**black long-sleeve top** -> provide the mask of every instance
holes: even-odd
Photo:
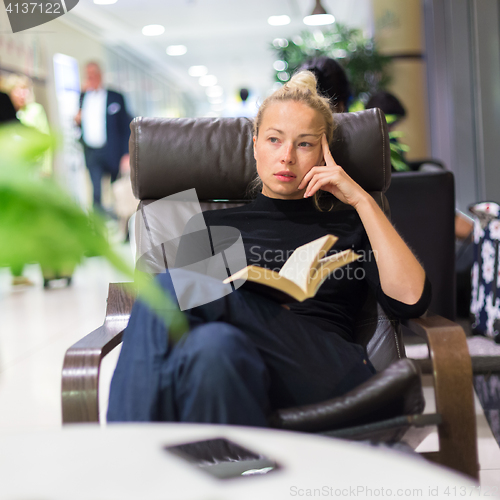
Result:
[[[325,280],[315,296],[302,302],[290,304],[290,309],[328,331],[334,331],[347,340],[352,341],[355,319],[366,298],[369,287],[373,290],[378,301],[388,315],[401,319],[421,316],[427,310],[431,297],[431,287],[427,278],[422,295],[416,304],[407,305],[386,295],[381,288],[377,265],[366,233],[357,212],[353,209],[325,212],[321,212],[316,209],[311,198],[292,200],[273,199],[260,194],[254,201],[241,207],[203,212],[207,227],[228,226],[238,229],[241,234],[248,264],[253,264],[279,271],[294,250],[298,247],[327,234],[334,234],[339,238],[330,252],[336,252],[350,248],[362,256],[359,260],[340,269]],[[213,256],[225,249],[223,244],[214,247],[211,240]]]

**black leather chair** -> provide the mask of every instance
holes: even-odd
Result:
[[[432,284],[433,294],[430,310],[453,321],[455,320],[455,233],[454,229],[455,207],[454,177],[452,172],[445,170],[438,170],[430,172],[415,172],[393,173],[387,196],[391,209],[391,220],[397,230],[422,263]]]
[[[432,312],[454,321],[456,313],[455,228],[455,185],[453,173],[442,168],[431,171],[417,171],[392,174],[391,185],[386,194],[391,208],[391,219],[395,227],[425,268],[433,289],[433,297],[429,308]],[[479,375],[500,374],[500,347],[490,339],[479,336],[466,338],[472,364],[473,374]],[[433,368],[428,358],[425,346],[419,345],[417,339],[412,338],[410,331],[407,336],[408,343],[413,343],[407,347],[407,356],[417,360],[423,373],[432,373]]]
[[[422,415],[424,403],[418,365],[406,358],[399,323],[386,315],[371,296],[367,301],[357,322],[357,339],[365,348],[378,373],[368,382],[339,398],[306,407],[282,409],[270,417],[270,425],[278,428],[358,439],[394,441],[406,436],[408,429],[437,423],[441,450],[427,457],[476,478],[478,474],[477,451],[471,368],[463,330],[456,324],[437,315],[413,320],[407,325],[428,341],[434,372],[437,415]],[[131,126],[130,150],[134,193],[140,201],[138,216],[143,220],[149,202],[195,187],[203,209],[221,208],[245,202],[246,187],[256,174],[252,145],[252,122],[246,118],[206,119],[158,119],[136,118]],[[69,349],[65,358],[62,377],[63,423],[98,422],[98,384],[101,359],[119,343],[133,302],[131,286],[111,284],[106,319],[103,326],[88,335]],[[336,116],[338,125],[331,146],[332,153],[337,162],[374,197],[388,215],[389,210],[385,194],[391,179],[389,145],[385,120],[379,110],[372,110]],[[140,264],[154,266],[154,259],[161,258],[163,249],[157,246],[142,256]],[[166,221],[148,220],[143,224],[150,236],[155,224]],[[150,237],[140,233],[135,239]]]

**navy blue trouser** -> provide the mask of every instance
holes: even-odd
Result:
[[[186,311],[191,330],[175,345],[168,341],[168,330],[162,320],[144,303],[137,301],[134,305],[129,323],[124,333],[122,349],[111,386],[107,421],[172,421],[267,426],[267,417],[272,410],[317,402],[343,394],[371,377],[375,372],[362,347],[346,341],[335,333],[327,331],[264,297],[248,291],[239,289],[226,296]],[[171,277],[169,272],[157,276],[161,286],[176,300]],[[188,271],[181,276],[188,288],[196,281],[196,274]]]
[[[85,145],[84,150],[86,165],[89,171],[90,176],[93,188],[93,203],[95,208],[100,209],[102,208],[101,200],[102,186],[102,176],[106,174],[111,174],[111,182],[114,182],[117,178],[118,172],[111,173],[112,171],[108,161],[105,147],[101,148],[91,148]]]

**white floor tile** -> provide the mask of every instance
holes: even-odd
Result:
[[[2,323],[0,334],[0,432],[54,428],[61,428],[61,370],[65,352],[71,345],[102,324],[104,319],[109,282],[124,281],[124,277],[115,271],[101,258],[90,258],[75,270],[72,286],[44,290],[42,277],[38,266],[26,266],[24,274],[35,282],[35,286],[12,291],[10,272],[2,268],[0,274],[0,316]]]
[[[500,478],[500,448],[492,433],[481,406],[480,402],[476,394],[474,394],[476,414],[476,418],[478,445],[478,458],[481,471],[494,471]],[[435,412],[435,404],[433,383],[431,375],[425,375],[423,378],[424,385],[423,389],[426,402],[426,407],[424,413],[431,413]],[[437,430],[431,433],[417,448],[417,452],[426,452],[437,451],[439,448]],[[485,484],[491,485],[490,479],[496,474],[484,474]],[[483,475],[481,475],[481,485],[483,485]],[[497,493],[500,494],[500,489]]]

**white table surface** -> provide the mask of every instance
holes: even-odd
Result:
[[[491,491],[480,491],[479,486],[464,477],[410,455],[390,450],[373,448],[362,444],[300,433],[239,427],[190,424],[149,424],[114,425],[103,428],[90,425],[67,426],[61,431],[0,435],[0,499],[34,499],[106,499],[135,500],[158,499],[202,499],[209,500],[317,498],[473,498],[496,495]],[[265,475],[220,480],[212,477],[180,459],[165,452],[162,446],[214,438],[225,437],[279,462],[283,468]]]

